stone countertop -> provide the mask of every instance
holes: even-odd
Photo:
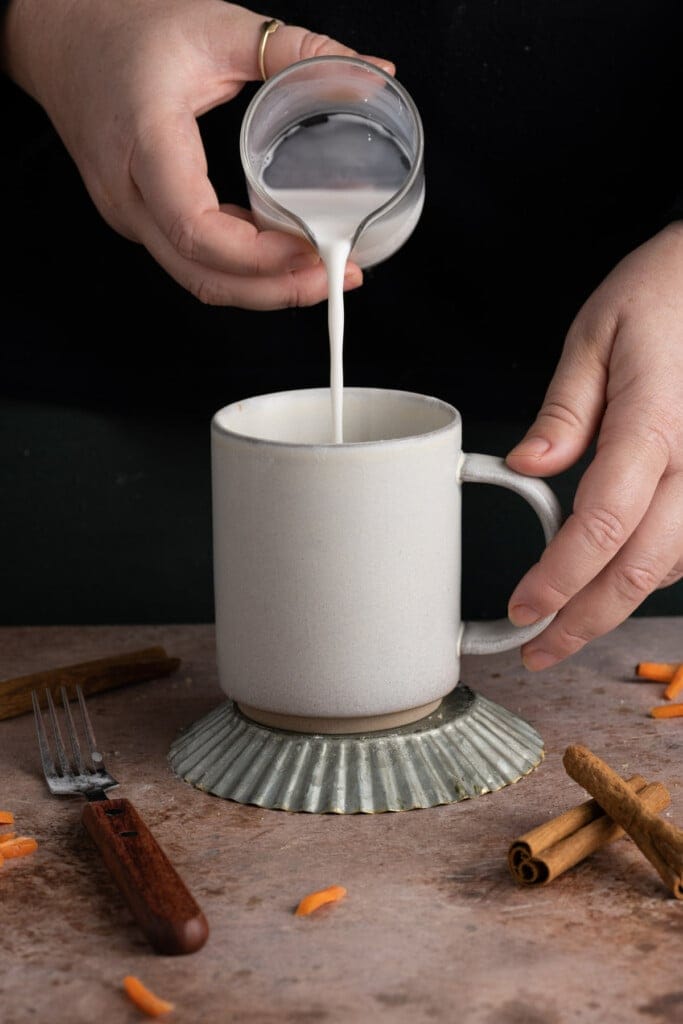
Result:
[[[567,744],[584,743],[622,775],[638,773],[666,785],[672,797],[664,819],[683,826],[683,719],[653,720],[647,710],[661,699],[661,684],[635,682],[634,667],[639,660],[683,660],[683,628],[678,618],[634,618],[557,667],[532,675],[521,667],[517,652],[463,660],[462,682],[529,721],[545,739],[545,758],[531,774],[497,792],[433,809],[349,816],[298,814],[243,805],[202,793],[173,775],[166,756],[175,736],[224,700],[217,683],[212,625],[0,628],[3,678],[160,644],[183,661],[173,676],[90,697],[89,707],[107,766],[121,784],[116,793],[133,801],[198,899],[212,930],[204,949],[187,957],[159,957],[146,945],[80,822],[80,800],[51,797],[41,775],[31,715],[0,721],[0,808],[14,810],[18,832],[38,838],[36,853],[0,867],[0,1021],[5,1024],[131,1023],[145,1018],[122,995],[121,978],[132,973],[177,1006],[168,1019],[175,1024],[344,1024],[457,1022],[461,1024],[637,1024],[683,1021],[683,985],[680,968],[683,910],[630,839],[619,839],[541,889],[519,887],[508,872],[506,854],[511,840],[588,797],[565,773],[561,758]],[[336,882],[348,888],[347,899],[303,919],[292,913],[301,895]]]

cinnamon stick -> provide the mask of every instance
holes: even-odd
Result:
[[[671,825],[659,818],[612,768],[583,745],[573,745],[566,748],[563,761],[567,773],[592,796],[612,819],[624,829],[657,871],[664,883],[677,899],[683,899],[683,830]]]
[[[624,829],[607,816],[597,800],[591,799],[567,811],[521,836],[512,843],[508,852],[508,866],[515,880],[524,885],[545,885],[602,847],[625,835]],[[670,794],[661,783],[648,784],[642,776],[636,775],[624,781],[632,790],[639,793],[641,800],[653,811],[662,810],[670,801]]]
[[[155,679],[169,674],[179,667],[180,659],[168,656],[163,646],[156,646],[126,653],[59,667],[0,681],[0,719],[12,718],[32,710],[32,691],[36,691],[42,707],[46,704],[45,691],[49,689],[56,698],[60,687],[65,686],[70,697],[75,697],[75,687],[80,684],[85,696],[139,682]]]

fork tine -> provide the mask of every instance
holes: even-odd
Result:
[[[56,767],[51,755],[48,741],[44,725],[43,717],[36,691],[32,691],[32,700],[40,754],[43,771],[47,779],[57,778],[58,775]]]
[[[75,767],[78,774],[80,775],[84,773],[84,767],[77,735],[73,719],[70,708],[70,704],[66,688],[63,685],[60,689],[62,705],[64,709],[70,741],[73,753]]]
[[[55,707],[51,693],[48,687],[45,692],[54,736],[56,752],[62,775],[66,776],[71,774],[71,768],[68,761],[58,721]]]
[[[102,753],[98,750],[93,728],[89,716],[86,706],[84,695],[81,686],[76,686],[77,694],[86,737],[93,767],[99,771],[104,771],[105,767]]]
[[[89,764],[83,755],[66,688],[61,687],[60,692],[73,752],[74,764],[69,763],[60,729],[55,702],[48,687],[39,698],[37,691],[32,691],[32,699],[40,756],[43,770],[50,792],[60,796],[78,794],[85,795],[89,799],[104,799],[104,791],[117,786],[117,781],[105,770],[103,756],[96,748],[94,733],[86,708],[82,690],[78,686],[77,693],[81,714],[90,752]],[[46,701],[54,737],[54,746],[48,738],[45,720],[46,716],[42,713],[40,704],[43,697]]]

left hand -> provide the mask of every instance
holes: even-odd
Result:
[[[683,222],[675,222],[623,259],[584,304],[572,325],[540,412],[525,437],[506,457],[510,467],[525,474],[544,477],[558,473],[572,465],[596,438],[596,454],[579,483],[572,512],[542,556],[517,585],[509,601],[508,615],[515,625],[526,625],[552,613],[558,613],[544,631],[521,649],[524,666],[535,671],[555,664],[621,623],[655,590],[683,578]]]

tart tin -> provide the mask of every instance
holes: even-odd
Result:
[[[344,735],[291,732],[258,724],[245,716],[230,699],[175,738],[168,758],[176,775],[212,796],[276,810],[344,814],[404,811],[455,803],[500,790],[538,767],[545,756],[543,738],[527,722],[461,683],[443,699],[438,709],[416,723],[382,731]]]
[[[410,725],[374,732],[350,734],[295,733],[258,724],[246,717],[233,701],[226,701],[178,736],[170,748],[169,759],[175,774],[204,792],[241,803],[295,812],[352,814],[410,810],[457,802],[493,792],[515,782],[535,769],[544,757],[543,739],[529,723],[461,683],[446,697],[436,711]]]

